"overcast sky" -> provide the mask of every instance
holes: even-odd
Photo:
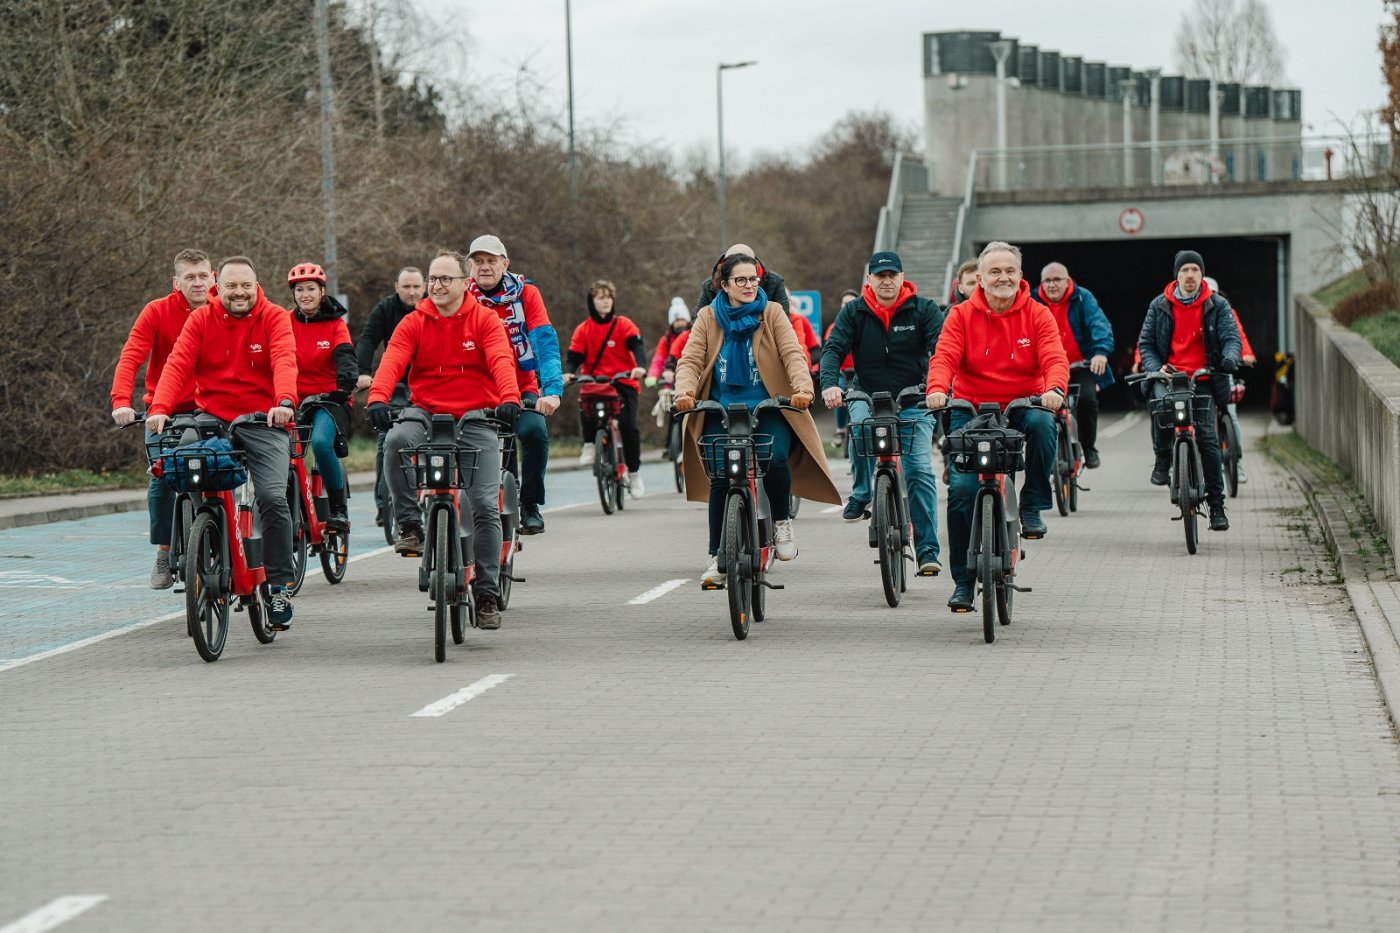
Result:
[[[992,16],[989,3],[916,0],[753,0],[741,4],[708,0],[572,0],[576,120],[581,124],[620,124],[625,142],[657,144],[679,155],[704,147],[715,150],[715,64],[755,58],[758,66],[725,73],[726,149],[745,155],[792,145],[804,147],[849,111],[882,107],[911,129],[922,130],[921,34],[936,31],[995,30],[1041,48],[1137,69],[1160,67],[1172,74],[1172,37],[1190,0],[1063,0],[1001,0]],[[1305,132],[1332,133],[1362,110],[1379,108],[1384,97],[1376,45],[1382,0],[1267,0],[1286,53],[1287,83],[1302,89]],[[526,65],[563,114],[566,89],[564,0],[419,0],[432,16],[460,16],[472,39],[465,70],[473,82],[513,99],[516,75]]]

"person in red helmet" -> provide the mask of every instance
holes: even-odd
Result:
[[[325,271],[318,265],[310,262],[297,264],[288,272],[288,283],[293,293],[292,330],[296,340],[298,374],[297,388],[300,398],[322,397],[299,416],[311,425],[310,447],[324,483],[328,507],[327,527],[343,532],[349,531],[345,473],[338,454],[347,453],[346,442],[350,426],[349,409],[358,374],[358,364],[346,321],[346,309],[335,297],[327,293]]]

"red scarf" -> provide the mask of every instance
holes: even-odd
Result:
[[[1043,284],[1037,288],[1037,296],[1051,311],[1056,321],[1069,362],[1073,363],[1084,359],[1083,354],[1068,322],[1068,309],[1075,286],[1071,278],[1060,302],[1052,302],[1046,297]]]
[[[881,323],[884,329],[888,332],[893,314],[902,304],[916,293],[915,284],[906,280],[901,285],[900,290],[892,304],[888,306],[883,305],[870,284],[866,283],[862,289],[862,296],[866,306]]]

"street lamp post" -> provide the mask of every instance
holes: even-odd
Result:
[[[333,107],[329,52],[327,0],[317,0],[315,8],[315,23],[317,43],[322,151],[322,190],[325,245],[324,265],[327,275],[327,292],[339,298],[337,243],[336,230],[333,140]]]
[[[999,190],[1006,190],[1008,186],[1006,149],[1008,132],[1007,125],[1007,60],[1014,44],[1009,40],[999,40],[989,43],[988,47],[994,59],[996,68],[996,114],[997,182]]]
[[[574,92],[573,85],[571,6],[571,0],[565,0],[566,24],[566,45],[568,116],[569,169],[570,179],[570,208],[573,254],[575,259],[579,258],[580,248],[578,226],[577,191],[577,169],[575,139]]]
[[[1120,80],[1119,87],[1122,97],[1122,120],[1123,154],[1124,159],[1123,182],[1126,188],[1132,186],[1135,180],[1134,165],[1132,114],[1132,99],[1136,92],[1137,83],[1135,79],[1130,78]]]
[[[723,71],[742,68],[757,64],[755,60],[733,63],[722,63],[717,65],[717,111],[719,156],[718,185],[718,194],[720,249],[722,251],[727,248],[725,229],[725,163],[722,83]]]

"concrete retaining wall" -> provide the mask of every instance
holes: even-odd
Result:
[[[1299,294],[1295,303],[1295,342],[1297,361],[1295,388],[1297,418],[1296,429],[1309,444],[1342,466],[1365,496],[1392,548],[1400,542],[1400,370],[1363,338],[1333,320],[1328,311],[1308,296]]]

